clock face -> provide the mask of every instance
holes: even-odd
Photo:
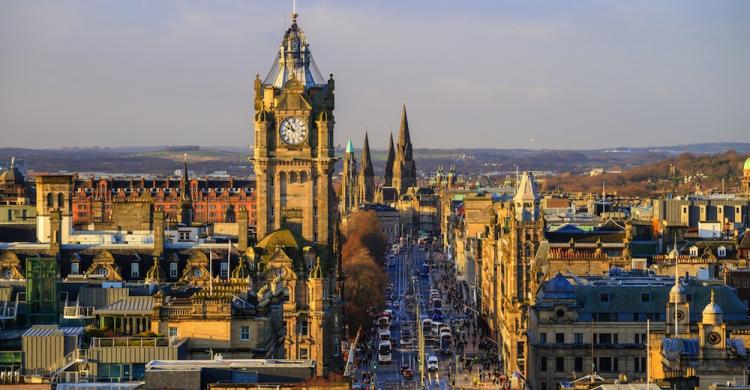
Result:
[[[204,274],[203,273],[202,269],[198,268],[194,268],[193,272],[195,277],[200,277]]]
[[[722,337],[719,333],[715,332],[710,332],[706,337],[708,343],[712,345],[716,345],[720,343],[722,339]]]
[[[677,321],[681,321],[683,320],[685,315],[683,311],[681,310],[677,310],[676,313]]]
[[[291,145],[300,145],[307,139],[308,133],[307,125],[305,123],[302,119],[295,117],[289,117],[282,122],[279,129],[281,140],[285,143]]]

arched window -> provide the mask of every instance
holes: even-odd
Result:
[[[53,208],[54,206],[54,198],[52,193],[48,193],[47,196],[46,204],[48,208]]]
[[[726,257],[726,247],[722,246],[721,246],[717,248],[717,253],[718,257]]]
[[[64,197],[63,193],[58,193],[57,198],[57,200],[58,208],[62,210],[64,207]]]

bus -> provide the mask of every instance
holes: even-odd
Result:
[[[444,332],[440,334],[440,342],[439,340],[440,351],[445,354],[447,354],[451,353],[452,347],[452,337],[450,333],[448,332]]]

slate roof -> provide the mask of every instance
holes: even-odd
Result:
[[[95,311],[95,315],[151,315],[155,299],[150,296],[129,296],[131,297],[124,298],[120,300]]]

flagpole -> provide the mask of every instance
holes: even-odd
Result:
[[[227,282],[229,279],[229,274],[231,267],[231,254],[232,246],[231,239],[229,239],[228,242],[227,264]]]
[[[213,251],[209,249],[209,254],[210,252],[209,259],[209,292],[211,296],[212,294],[212,279],[213,281],[212,272],[213,252]]]
[[[647,390],[650,390],[650,385],[651,381],[650,374],[650,319],[647,319],[647,344],[646,342],[647,348],[646,365],[647,365],[646,369],[647,383]]]

